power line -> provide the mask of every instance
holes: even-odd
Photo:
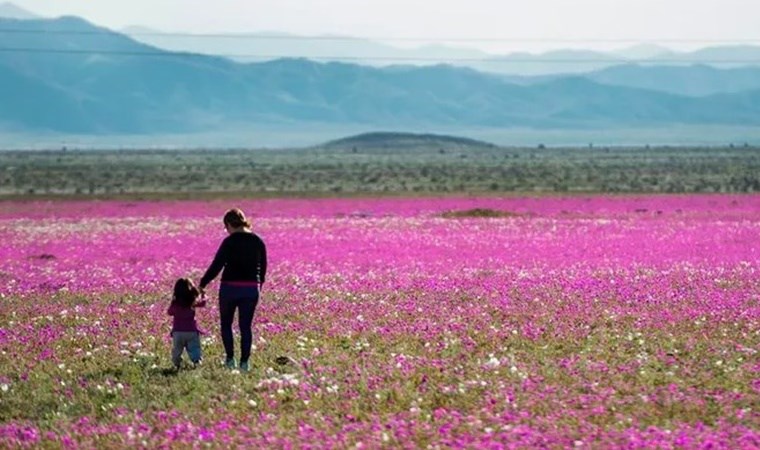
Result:
[[[155,31],[117,32],[109,30],[26,29],[20,28],[1,28],[0,33],[19,34],[85,35],[125,35],[125,36],[211,38],[262,40],[323,41],[369,41],[406,42],[452,42],[493,43],[648,43],[652,44],[661,43],[760,43],[760,38],[739,38],[735,39],[727,38],[714,39],[696,38],[571,38],[547,37],[466,37],[419,36],[415,37],[371,36],[308,35],[272,34],[222,33],[161,32]]]
[[[594,58],[583,59],[561,58],[551,58],[493,57],[484,58],[454,57],[450,58],[389,56],[355,56],[319,55],[304,57],[298,57],[291,55],[241,53],[235,54],[206,54],[186,52],[83,49],[26,48],[22,47],[0,47],[0,52],[11,53],[56,54],[88,55],[123,56],[167,57],[172,58],[191,58],[220,57],[236,59],[268,60],[283,59],[306,59],[322,61],[355,61],[418,62],[469,62],[492,63],[531,63],[586,64],[601,63],[620,64],[631,63],[654,64],[760,64],[760,59],[703,59],[697,60],[668,58],[658,59]]]

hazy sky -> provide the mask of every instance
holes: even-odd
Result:
[[[12,0],[15,4],[44,16],[76,15],[116,30],[133,24],[169,31],[198,32],[237,32],[280,31],[301,34],[341,34],[380,38],[438,37],[442,38],[549,39],[541,45],[547,47],[624,47],[636,43],[564,42],[560,40],[635,39],[645,41],[665,39],[702,39],[698,46],[710,45],[712,40],[740,39],[760,41],[760,0],[428,0],[72,0]],[[459,42],[460,45],[495,50],[536,49],[535,43],[506,42]],[[663,43],[671,47],[684,47],[675,43]]]

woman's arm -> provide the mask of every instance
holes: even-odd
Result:
[[[212,262],[201,279],[199,286],[202,292],[208,284],[218,275],[225,265],[227,259],[226,242],[228,241],[224,240],[220,246]]]
[[[260,238],[261,245],[259,257],[259,278],[258,282],[262,285],[265,281],[266,274],[267,268],[267,256],[266,247],[263,241]]]

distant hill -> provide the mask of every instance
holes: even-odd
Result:
[[[760,67],[746,67],[727,69],[719,69],[704,65],[676,66],[656,66],[624,65],[606,69],[585,75],[589,79],[600,83],[646,89],[690,96],[705,96],[723,93],[736,93],[744,91],[760,89]]]
[[[519,76],[533,76],[589,73],[618,65],[637,64],[683,65],[705,65],[721,68],[745,67],[749,66],[760,67],[760,46],[740,45],[711,47],[689,52],[678,52],[665,47],[651,44],[642,44],[611,51],[596,51],[581,49],[563,49],[534,53],[518,52],[506,54],[487,53],[473,48],[463,48],[444,45],[426,45],[415,48],[402,48],[362,38],[336,35],[325,35],[318,38],[278,32],[266,32],[217,36],[169,33],[133,25],[121,30],[136,40],[165,50],[190,52],[211,55],[229,55],[231,59],[241,62],[257,62],[282,58],[306,58],[323,62],[331,61],[377,66],[400,64],[429,65],[447,63],[487,72]]]
[[[736,45],[732,46],[723,46],[709,47],[690,52],[679,53],[675,52],[670,55],[661,55],[653,58],[653,62],[663,61],[678,62],[689,64],[706,64],[714,67],[727,68],[749,66],[760,67],[760,46],[752,45]]]
[[[410,64],[421,66],[449,63],[486,72],[531,75],[555,73],[581,73],[608,67],[616,62],[627,63],[632,59],[619,54],[579,50],[560,50],[537,54],[517,53],[498,55],[469,48],[452,47],[444,45],[426,45],[414,48],[401,48],[366,39],[347,36],[322,36],[318,39],[293,34],[274,32],[243,34],[234,34],[222,36],[193,36],[189,34],[172,34],[133,25],[121,31],[137,41],[170,51],[184,51],[212,55],[229,55],[231,59],[241,62],[258,62],[282,58],[304,58],[325,62],[343,62],[375,66],[387,66],[397,64]]]
[[[741,46],[725,46],[711,47],[689,52],[679,52],[656,46],[643,45],[617,51],[605,52],[582,50],[561,50],[534,54],[528,53],[516,53],[500,56],[492,56],[487,62],[475,62],[466,64],[481,71],[520,76],[535,76],[577,74],[584,74],[622,65],[690,66],[697,65],[718,68],[760,67],[760,46],[745,45]]]
[[[649,65],[627,64],[612,67],[588,73],[576,75],[601,84],[628,87],[679,95],[695,97],[729,93],[738,93],[760,89],[760,67],[745,67],[721,69],[705,65]],[[566,75],[558,75],[528,76],[503,76],[505,81],[525,86],[535,85],[569,77]]]
[[[486,60],[469,63],[469,66],[481,71],[495,73],[516,75],[533,76],[552,74],[578,74],[597,70],[617,64],[631,62],[627,58],[613,54],[588,50],[569,50],[557,50],[540,53],[529,53],[521,52],[498,56],[493,55]]]
[[[27,20],[40,18],[40,16],[19,7],[12,3],[4,2],[0,4],[0,18],[4,18],[20,20]]]
[[[327,142],[318,147],[325,148],[352,150],[365,150],[391,148],[397,149],[414,148],[437,148],[454,150],[468,148],[495,148],[494,144],[478,140],[461,137],[444,135],[389,132],[375,132],[371,133],[365,133]]]
[[[671,56],[674,52],[670,49],[666,47],[654,44],[639,44],[611,52],[611,53],[630,60],[648,59]]]
[[[50,20],[0,20],[0,41],[8,51],[0,52],[0,121],[4,128],[84,133],[153,133],[222,130],[247,124],[326,124],[359,125],[363,128],[390,129],[437,128],[459,126],[500,128],[515,127],[581,129],[679,124],[709,124],[760,125],[760,104],[757,90],[696,98],[648,89],[604,84],[580,77],[563,77],[522,85],[507,82],[501,77],[449,65],[372,67],[341,63],[319,63],[303,59],[282,59],[259,63],[242,64],[220,57],[163,51],[73,16]],[[1,32],[5,28],[30,32]],[[49,32],[67,30],[72,33]]]
[[[260,62],[283,58],[305,58],[324,62],[331,61],[339,61],[365,65],[385,66],[402,63],[422,63],[428,60],[427,65],[435,64],[439,60],[486,58],[490,54],[474,49],[451,47],[443,45],[427,45],[415,48],[400,48],[367,39],[341,35],[323,35],[316,38],[281,32],[269,32],[226,34],[222,36],[210,35],[201,35],[195,36],[190,33],[167,33],[139,26],[130,26],[121,31],[139,42],[169,51],[188,52],[210,55],[229,55],[230,59],[240,62]]]

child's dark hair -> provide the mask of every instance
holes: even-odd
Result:
[[[184,307],[191,307],[200,295],[200,291],[189,278],[180,278],[175,282],[172,302]]]

